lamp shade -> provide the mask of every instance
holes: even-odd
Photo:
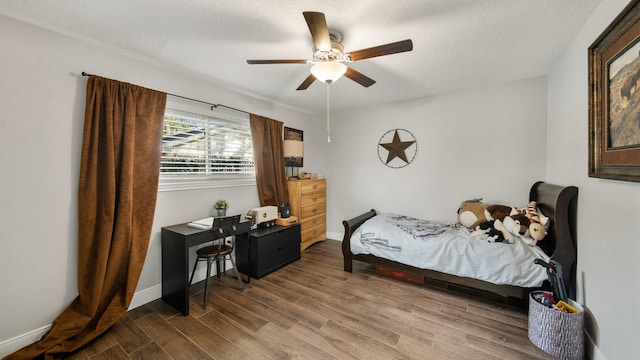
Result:
[[[284,140],[284,156],[285,166],[296,167],[303,167],[303,161],[304,145],[302,141],[296,140]]]
[[[323,82],[327,83],[331,83],[339,79],[347,70],[347,66],[342,63],[334,61],[323,61],[312,66],[310,71],[317,79]]]
[[[287,157],[303,157],[303,143],[302,141],[294,140],[284,140],[284,156]]]

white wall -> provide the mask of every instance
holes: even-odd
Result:
[[[341,239],[343,232],[341,221],[355,216],[372,208],[384,212],[397,212],[421,218],[455,221],[460,201],[481,196],[488,202],[524,207],[528,199],[529,189],[532,183],[545,178],[546,78],[535,78],[513,83],[438,95],[402,103],[386,104],[373,108],[332,114],[332,143],[327,145],[328,159],[328,230],[330,238]],[[395,128],[406,129],[414,135],[418,143],[418,151],[414,161],[408,166],[397,169],[387,167],[378,158],[377,145],[382,135]]]
[[[79,75],[83,71],[200,100],[220,103],[283,121],[286,125],[305,131],[305,164],[320,167],[322,155],[313,145],[323,141],[324,136],[307,114],[231,90],[206,80],[90,43],[60,35],[0,16],[0,42],[3,48],[0,63],[0,166],[2,170],[0,196],[2,206],[0,250],[0,357],[40,337],[51,322],[77,295],[77,187],[87,79]],[[257,190],[254,186],[159,193],[150,247],[137,290],[138,303],[161,296],[160,227],[206,217],[213,201],[222,197],[230,200],[232,212],[243,212],[258,205]]]
[[[547,164],[548,180],[561,183],[570,183],[579,186],[578,213],[578,299],[588,311],[587,327],[591,341],[595,342],[593,359],[640,359],[640,344],[637,339],[640,311],[638,305],[640,301],[640,243],[637,238],[640,233],[640,216],[637,209],[640,202],[640,184],[636,183],[592,178],[588,178],[588,88],[587,49],[622,10],[629,0],[607,0],[601,2],[558,62],[549,77],[548,103]]]
[[[0,238],[0,357],[17,344],[40,332],[77,295],[76,280],[77,222],[76,197],[86,80],[78,74],[84,71],[206,101],[218,102],[284,121],[285,125],[305,130],[305,170],[326,174],[328,183],[328,229],[330,238],[342,238],[341,220],[373,208],[383,211],[402,211],[410,215],[445,220],[453,219],[460,200],[480,196],[492,202],[517,203],[526,201],[529,184],[538,179],[580,187],[578,207],[578,256],[579,300],[589,310],[589,335],[597,347],[592,350],[594,359],[637,359],[640,347],[634,336],[640,319],[640,279],[640,244],[636,239],[640,229],[636,207],[640,199],[640,184],[587,178],[587,48],[625,6],[628,0],[605,0],[599,5],[548,77],[477,89],[472,89],[367,109],[332,114],[332,143],[325,143],[324,120],[229,90],[221,86],[82,41],[71,39],[0,16],[0,41],[3,45],[0,72],[0,153],[2,214],[0,222],[4,234]],[[212,201],[220,197],[230,199],[233,211],[241,211],[258,203],[255,186],[160,193],[150,247],[138,288],[139,293],[158,296],[160,280],[160,227],[205,216]],[[403,169],[388,169],[378,160],[376,148],[380,135],[393,128],[405,128],[415,134],[420,148],[414,163]]]

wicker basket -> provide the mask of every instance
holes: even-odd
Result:
[[[533,294],[542,292],[540,291],[535,291],[530,294],[529,301],[528,337],[537,347],[549,354],[557,357],[561,359],[577,359],[582,360],[584,357],[584,335],[583,331],[584,321],[584,312],[582,306],[569,299],[569,304],[581,312],[575,313],[569,313],[561,312],[540,303],[533,298]]]

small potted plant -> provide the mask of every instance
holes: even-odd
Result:
[[[226,212],[229,206],[228,202],[223,199],[222,199],[215,201],[214,208],[216,211],[217,216],[226,216]]]

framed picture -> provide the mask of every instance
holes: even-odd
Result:
[[[303,167],[304,148],[303,137],[303,131],[291,128],[284,127],[284,154],[285,166],[290,167]]]
[[[617,17],[588,49],[589,74],[589,176],[594,177],[628,181],[640,182],[640,0],[633,0]]]

